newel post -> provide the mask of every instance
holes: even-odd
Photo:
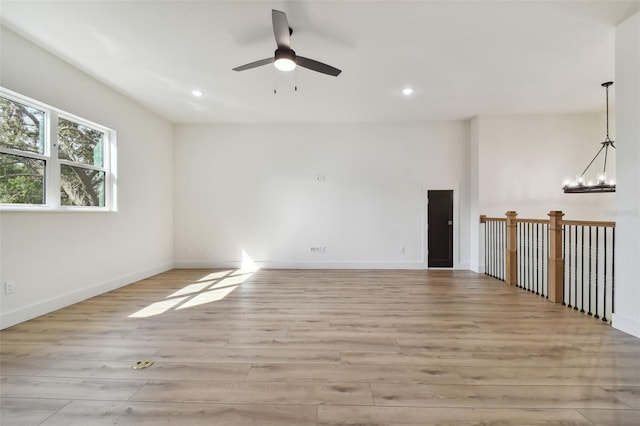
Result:
[[[564,261],[562,251],[562,226],[561,222],[564,215],[563,211],[550,211],[548,215],[550,216],[549,227],[549,248],[548,271],[548,296],[550,301],[557,303],[563,303],[564,274]]]
[[[517,225],[515,220],[517,215],[516,211],[506,211],[507,220],[506,218],[507,245],[505,253],[506,279],[506,284],[513,285],[517,284]]]

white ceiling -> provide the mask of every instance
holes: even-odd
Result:
[[[640,9],[640,1],[192,1],[1,1],[2,24],[175,123],[218,123],[407,122],[471,118],[480,114],[601,112],[605,98],[600,83],[614,79],[614,51],[615,25]],[[336,78],[301,69],[293,73],[278,72],[271,65],[238,73],[231,68],[273,55],[275,47],[271,24],[271,8],[286,12],[293,31],[292,46],[298,54],[325,62],[344,71]],[[402,96],[401,89],[411,85],[416,91],[411,97]],[[190,94],[195,87],[205,93],[200,99]],[[297,74],[298,92],[293,91]]]

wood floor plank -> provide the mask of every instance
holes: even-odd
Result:
[[[3,344],[0,350],[0,356],[54,359],[81,359],[104,360],[121,360],[134,361],[138,359],[153,356],[158,352],[159,347],[135,347],[131,348],[123,347],[95,346],[75,346],[53,345],[31,344]]]
[[[391,407],[345,406],[319,406],[318,411],[318,426],[338,426],[355,425],[380,426],[431,426],[454,425],[527,425],[532,426],[539,425],[592,426],[591,422],[586,419],[575,410],[567,409],[490,409],[460,408],[456,409],[444,408]]]
[[[201,424],[226,425],[366,425],[493,424],[635,425],[640,409],[640,341],[598,320],[485,276],[466,271],[368,270],[263,270],[255,272],[199,269],[169,271],[10,328],[0,331],[0,420],[2,424],[89,425]],[[142,357],[156,361],[149,369],[133,370],[131,366]],[[213,290],[235,287],[221,296]]]
[[[302,350],[298,349],[273,349],[267,348],[247,349],[243,348],[215,349],[177,348],[166,348],[158,351],[155,357],[158,361],[177,362],[193,362],[252,363],[340,363],[340,352],[335,350],[313,349]]]
[[[548,353],[542,346],[538,352],[531,353],[525,352],[454,352],[405,351],[371,352],[342,351],[342,362],[352,364],[386,365],[392,363],[403,365],[417,365],[445,367],[493,367],[497,365],[514,368],[525,368],[550,366],[568,368],[574,367],[593,368],[619,367],[624,369],[631,368],[640,369],[640,358],[630,354],[621,354],[614,358],[587,355],[578,351],[564,354]]]
[[[252,336],[250,337],[244,336],[230,339],[225,348],[258,348],[305,349],[346,350],[361,350],[365,351],[370,350],[399,350],[400,348],[395,338],[382,338],[370,336],[361,336],[347,339],[343,338],[320,338],[306,337],[302,338],[290,337],[269,337],[263,338]]]
[[[368,385],[360,383],[322,383],[300,382],[289,383],[277,382],[210,382],[160,381],[149,381],[135,396],[132,400],[150,402],[169,401],[239,404],[294,404],[373,405],[373,399]]]
[[[13,356],[3,356],[0,361],[0,376],[25,375],[30,375],[35,376],[44,368],[51,364],[52,360],[33,358],[29,358]]]
[[[456,367],[455,370],[465,382],[470,384],[515,385],[617,385],[640,386],[640,369],[635,368],[607,367],[547,367],[543,368],[537,367],[488,367]]]
[[[606,426],[610,425],[615,426],[637,426],[640,422],[640,410],[621,410],[599,409],[579,409],[578,412],[591,421],[593,425],[602,426]]]
[[[447,407],[480,408],[608,408],[627,409],[628,407],[616,397],[596,386],[517,386],[469,385],[464,387],[452,385],[392,384],[382,384],[372,383],[371,387],[374,398],[375,405],[388,406]]]
[[[229,341],[229,337],[223,336],[217,336],[203,333],[202,335],[189,334],[188,336],[172,336],[171,340],[167,341],[162,344],[158,340],[157,335],[138,334],[125,336],[106,336],[85,335],[59,339],[55,344],[63,346],[95,346],[120,347],[127,348],[136,347],[140,348],[145,347],[149,348],[152,347],[173,346],[178,344],[184,347],[188,347],[191,345],[201,348],[221,348],[226,346]]]
[[[630,407],[634,409],[640,409],[640,386],[601,386],[608,394],[613,396],[624,403]]]
[[[110,400],[128,400],[146,384],[146,380],[116,380],[96,379],[18,376],[0,377],[0,398],[41,398],[64,399],[87,399]]]
[[[181,363],[155,362],[152,368],[136,370],[132,368],[134,364],[128,362],[108,361],[60,360],[58,361],[50,361],[47,366],[39,371],[38,375],[42,377],[95,378],[101,379],[166,380],[190,380],[213,381],[243,381],[248,374],[251,364],[242,364],[238,363],[228,364],[200,362],[196,363]]]
[[[76,425],[109,426],[116,424],[120,426],[146,426],[164,425],[191,426],[316,426],[316,407],[312,405],[259,405],[247,404],[243,405],[215,404],[157,403],[134,402],[86,401],[74,401],[45,421],[41,426],[61,426]]]
[[[475,353],[482,352],[511,352],[513,351],[535,353],[539,352],[541,347],[540,342],[532,341],[528,339],[518,338],[507,340],[497,340],[479,339],[471,337],[467,339],[447,339],[430,337],[430,338],[409,339],[401,338],[397,339],[399,345],[401,350],[415,350],[432,352],[462,352],[467,353],[471,352]],[[544,350],[556,353],[560,351],[581,350],[569,342],[555,341],[545,345]]]
[[[274,364],[262,365],[258,364],[252,367],[247,377],[247,381],[300,381],[333,382],[343,381],[350,382],[385,383],[421,383],[444,384],[464,384],[463,380],[454,369],[440,368],[418,368],[411,366],[402,366],[386,365],[373,368],[369,366],[341,364]]]
[[[30,398],[16,398],[2,397],[0,400],[0,424],[10,426],[29,426],[38,425],[53,415],[71,402],[71,400]]]

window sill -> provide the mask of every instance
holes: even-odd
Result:
[[[105,213],[116,212],[118,210],[104,207],[65,207],[61,206],[59,207],[37,206],[4,205],[0,205],[0,212],[32,212],[36,213],[51,212],[81,213]]]

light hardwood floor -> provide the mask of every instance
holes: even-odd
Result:
[[[240,271],[173,270],[0,332],[1,425],[280,425],[580,425],[640,425],[640,340],[612,329],[609,325],[488,277],[465,271],[369,271],[263,270],[251,274]],[[144,370],[132,370],[135,361],[151,357],[156,364]]]

